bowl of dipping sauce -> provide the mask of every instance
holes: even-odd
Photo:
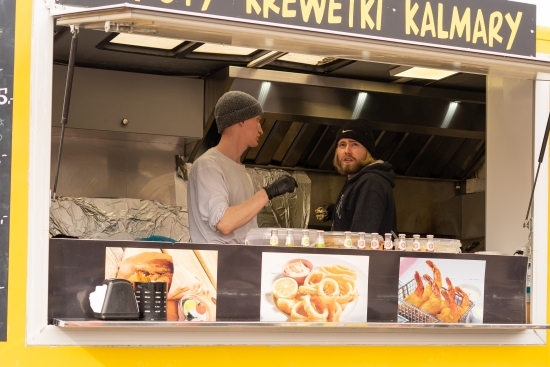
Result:
[[[479,301],[481,302],[476,303],[469,313],[466,321],[469,323],[483,323],[483,318],[484,306],[483,301]]]
[[[475,302],[481,298],[482,294],[481,295],[481,291],[477,286],[470,284],[458,284],[460,285],[456,285],[467,294],[470,300]]]
[[[305,279],[313,269],[313,265],[310,261],[303,259],[293,259],[284,264],[283,268],[283,272],[284,276],[292,278],[297,281],[298,285],[302,285]]]

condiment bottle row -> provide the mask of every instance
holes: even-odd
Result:
[[[339,244],[330,247],[336,247],[378,250],[385,250],[435,252],[434,235],[428,235],[422,240],[418,234],[413,235],[412,242],[404,234],[400,234],[398,238],[394,242],[391,233],[385,233],[383,238],[377,233],[372,233],[358,232],[355,236],[355,242],[351,232],[344,232],[343,246]],[[296,246],[305,247],[314,247],[321,248],[326,247],[325,238],[325,231],[319,230],[318,231],[306,229],[299,230],[289,229],[271,229],[271,235],[269,241],[270,246],[283,246],[292,247]],[[301,233],[299,244],[295,239],[295,231],[298,235]],[[280,240],[280,235],[286,235],[284,243]],[[310,234],[315,236],[315,242],[311,241]],[[335,237],[334,232],[330,236]]]
[[[336,235],[332,232],[329,232],[333,241],[338,238],[337,243],[331,243],[329,247],[351,248],[377,250],[420,251],[431,252],[435,252],[434,235],[428,235],[421,240],[420,235],[413,235],[412,242],[404,234],[400,234],[398,239],[394,241],[391,233],[386,233],[383,238],[377,233],[370,233],[360,232],[352,234],[350,231],[345,231],[343,241],[340,240],[342,235]],[[269,244],[272,246],[280,246],[295,247],[293,246],[323,248],[328,246],[325,242],[325,231],[321,230],[297,229],[271,229]],[[299,235],[300,241],[296,241],[295,235]],[[311,241],[311,236],[315,236],[315,241]],[[281,235],[286,237],[283,243]],[[342,241],[344,245],[339,245]]]

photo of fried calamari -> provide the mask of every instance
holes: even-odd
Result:
[[[400,272],[398,294],[398,321],[403,323],[407,322],[414,323],[483,323],[483,307],[485,272],[485,261],[479,260],[434,259],[403,257],[400,260]]]
[[[368,270],[369,256],[326,255],[286,253],[262,253],[262,272],[260,321],[322,322],[336,322],[349,321],[365,322],[367,313]]]
[[[131,282],[167,282],[166,309],[168,321],[216,321],[217,273],[217,251],[149,248],[129,248],[111,247],[106,249],[105,279],[125,279]]]

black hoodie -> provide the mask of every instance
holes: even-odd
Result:
[[[384,234],[396,229],[396,217],[395,204],[392,189],[395,185],[394,181],[395,175],[391,164],[380,161],[380,163],[374,163],[365,167],[359,172],[348,179],[339,195],[337,203],[334,209],[332,231],[347,231]]]

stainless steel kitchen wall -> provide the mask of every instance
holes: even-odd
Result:
[[[457,238],[462,238],[462,231],[463,221],[469,226],[480,227],[479,220],[483,228],[484,218],[471,217],[463,218],[462,209],[464,197],[456,187],[455,182],[425,179],[416,179],[397,177],[393,191],[396,204],[397,228],[399,232],[407,233],[432,234]],[[345,182],[345,177],[336,175],[322,174],[308,172],[312,184],[311,205],[312,210],[322,205],[330,203],[335,203],[339,193]],[[310,217],[310,226],[318,227],[329,227],[332,223],[318,221],[313,213]],[[471,196],[471,200],[484,200],[479,195],[476,199]],[[476,223],[470,223],[473,219]]]
[[[529,201],[534,175],[534,157],[538,158],[540,146],[533,147],[534,133],[534,81],[488,76],[487,83],[487,201],[487,250],[498,251],[509,254],[519,249],[527,243],[529,231],[523,227]],[[498,164],[494,162],[507,162]]]
[[[198,138],[203,136],[202,123],[203,119],[204,89],[204,81],[200,79],[125,72],[78,67],[74,70],[74,76],[67,127],[86,129],[172,136],[193,137]],[[53,65],[52,126],[60,126],[67,66]]]
[[[67,129],[63,147],[57,192],[58,196],[75,197],[118,198],[132,198],[156,200],[167,205],[177,205],[175,189],[175,171],[176,167],[175,156],[183,154],[187,140],[182,138],[166,137],[85,130]],[[55,173],[55,166],[60,138],[58,129],[54,128],[52,139],[51,175],[50,180],[52,187]]]

